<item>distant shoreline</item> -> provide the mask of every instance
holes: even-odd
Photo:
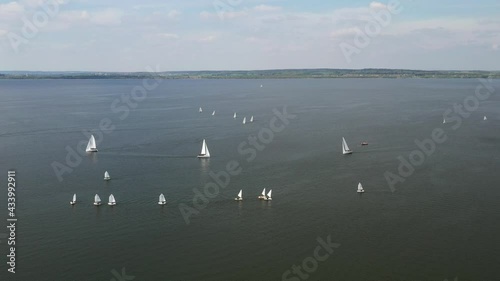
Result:
[[[390,69],[361,69],[357,70],[349,69],[291,69],[289,70],[260,70],[238,71],[179,71],[150,73],[146,72],[45,72],[23,71],[0,71],[0,79],[136,79],[149,78],[152,76],[162,79],[313,79],[336,78],[392,78],[396,79],[407,78],[439,78],[443,79],[458,78],[487,78],[500,79],[500,71],[436,71],[414,70]]]

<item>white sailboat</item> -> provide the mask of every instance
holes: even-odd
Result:
[[[357,192],[360,193],[364,193],[365,192],[363,188],[361,183],[358,183],[358,185]]]
[[[116,201],[112,193],[109,197],[108,204],[108,205],[112,206],[116,205]]]
[[[159,195],[159,200],[158,204],[160,205],[164,205],[166,204],[166,200],[164,195],[162,194]]]
[[[199,113],[203,113],[201,112],[203,111],[201,107],[199,109]]]
[[[272,200],[271,193],[272,195],[272,190],[271,188],[267,194],[267,198],[263,199],[266,201],[271,201]]]
[[[264,86],[261,84],[260,87],[261,88]]]
[[[483,120],[486,121],[487,119],[486,115],[485,117],[484,115]]]
[[[245,116],[242,122],[242,124],[246,124],[246,118]]]
[[[104,176],[104,180],[110,180],[110,176],[108,172],[109,171],[105,171]]]
[[[237,201],[242,201],[243,200],[242,195],[242,190],[240,190],[237,196],[234,200]]]
[[[72,205],[75,205],[76,203],[76,194],[74,194],[72,200],[71,202],[70,200],[70,204]]]
[[[233,116],[233,117],[235,120],[237,116],[236,111]]]
[[[342,151],[344,155],[348,154],[352,154],[352,150],[350,150],[346,142],[344,136],[342,139]]]
[[[98,194],[96,194],[94,199],[94,203],[92,203],[96,206],[100,206],[101,204],[101,200]]]
[[[446,124],[446,121],[443,117],[443,124]]]
[[[258,199],[266,199],[266,189],[264,188],[261,194],[261,195],[258,196]]]
[[[212,116],[214,116],[216,111],[215,110],[212,112]]]
[[[250,119],[250,123],[253,123],[254,119],[253,114]]]
[[[98,151],[96,147],[96,144],[95,139],[93,135],[91,135],[91,136],[88,143],[86,150],[86,152],[96,152]]]
[[[202,148],[200,154],[196,157],[201,158],[210,158],[210,153],[207,145],[205,139],[203,139]]]

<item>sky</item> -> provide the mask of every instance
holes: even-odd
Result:
[[[79,0],[0,0],[0,70],[61,71],[112,71],[121,72],[144,71],[150,67],[159,71],[286,69],[321,68],[387,68],[433,70],[500,70],[500,1],[496,0],[431,0],[338,0],[145,0],[141,1]]]

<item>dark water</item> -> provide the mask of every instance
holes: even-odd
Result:
[[[437,80],[338,79],[334,80],[184,80],[165,81],[141,102],[133,101],[128,117],[111,109],[114,100],[129,96],[134,87],[143,83],[139,80],[0,81],[0,139],[2,187],[0,206],[6,219],[7,169],[17,170],[17,262],[15,275],[6,273],[6,239],[0,242],[1,280],[68,280],[281,280],[284,272],[312,257],[319,238],[341,244],[312,270],[307,280],[445,280],[500,280],[498,270],[500,247],[500,81],[492,81],[497,91],[454,130],[456,123],[442,124],[444,111],[474,94],[478,80]],[[434,128],[443,128],[448,138],[392,193],[383,175],[387,170],[397,174],[400,155],[406,158],[416,147],[414,141],[430,138]],[[213,181],[208,173],[223,171],[230,160],[238,161],[242,168],[241,174],[230,177],[230,183],[186,224],[179,209],[181,202],[192,207],[193,190]],[[274,109],[283,110],[297,116],[250,161],[238,151],[238,145],[270,125]],[[87,140],[83,130],[94,130],[99,143],[97,154],[86,156],[59,182],[51,165],[55,161],[66,164],[67,146],[76,150],[78,142]],[[115,195],[119,205],[94,207],[91,202],[97,192],[106,203],[110,192]],[[208,161],[196,159],[203,137],[207,142],[213,157]],[[262,202],[256,198],[264,187],[273,189],[273,202]],[[347,157],[341,154],[341,137],[345,138],[355,153]],[[101,133],[99,122],[108,117],[115,129]],[[165,194],[169,203],[163,207],[156,204],[160,192]],[[363,183],[366,193],[361,196],[355,192],[358,181]],[[254,114],[255,122],[242,126],[241,119]],[[239,203],[232,200],[241,188],[245,201]],[[77,193],[79,203],[72,208],[69,202],[73,193]],[[101,180],[106,169],[113,179],[107,183]],[[287,280],[303,280],[292,273]],[[370,145],[361,147],[359,142],[367,140]],[[126,271],[127,279],[115,277]],[[239,112],[237,120],[232,119],[233,111]],[[201,105],[205,112],[197,113]]]

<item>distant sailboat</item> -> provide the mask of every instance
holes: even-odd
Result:
[[[270,201],[272,200],[271,193],[272,195],[272,188],[267,194],[267,198],[266,198],[263,200]]]
[[[365,192],[363,188],[361,183],[359,183],[358,186],[357,192],[360,193],[364,193]]]
[[[254,119],[253,114],[250,119],[250,123],[253,123]]]
[[[263,86],[261,83],[260,87],[262,88]]]
[[[245,116],[242,122],[242,124],[246,124],[246,118]]]
[[[446,124],[446,121],[443,117],[443,124]]]
[[[72,205],[75,205],[76,203],[76,194],[74,194],[72,200],[71,202],[70,200],[70,204]]]
[[[207,145],[205,139],[203,139],[202,148],[200,154],[196,157],[201,158],[210,158],[210,153]]]
[[[159,195],[159,200],[158,204],[160,205],[164,205],[166,204],[166,200],[164,195],[162,194]]]
[[[483,120],[486,121],[487,119],[486,115],[485,117],[484,115]]]
[[[242,190],[240,190],[237,196],[234,200],[237,201],[242,201],[243,200],[242,195]]]
[[[86,152],[96,152],[98,151],[96,147],[96,144],[95,139],[93,135],[91,135],[91,136],[88,143],[86,150]]]
[[[266,189],[264,188],[261,194],[261,195],[258,196],[258,199],[266,199]]]
[[[110,176],[108,172],[109,171],[105,171],[104,176],[104,180],[110,180]]]
[[[199,113],[203,113],[201,112],[203,111],[201,107],[199,109]]]
[[[109,197],[108,204],[108,205],[112,206],[116,205],[116,201],[112,193]]]
[[[96,206],[100,206],[101,204],[101,200],[98,194],[96,194],[94,199],[94,203],[92,203]]]
[[[215,110],[212,112],[212,116],[214,116],[216,111]]]
[[[233,116],[233,117],[235,120],[237,116],[236,111]]]
[[[344,136],[342,139],[342,151],[344,155],[347,154],[352,154],[352,150],[350,150],[346,142]]]

